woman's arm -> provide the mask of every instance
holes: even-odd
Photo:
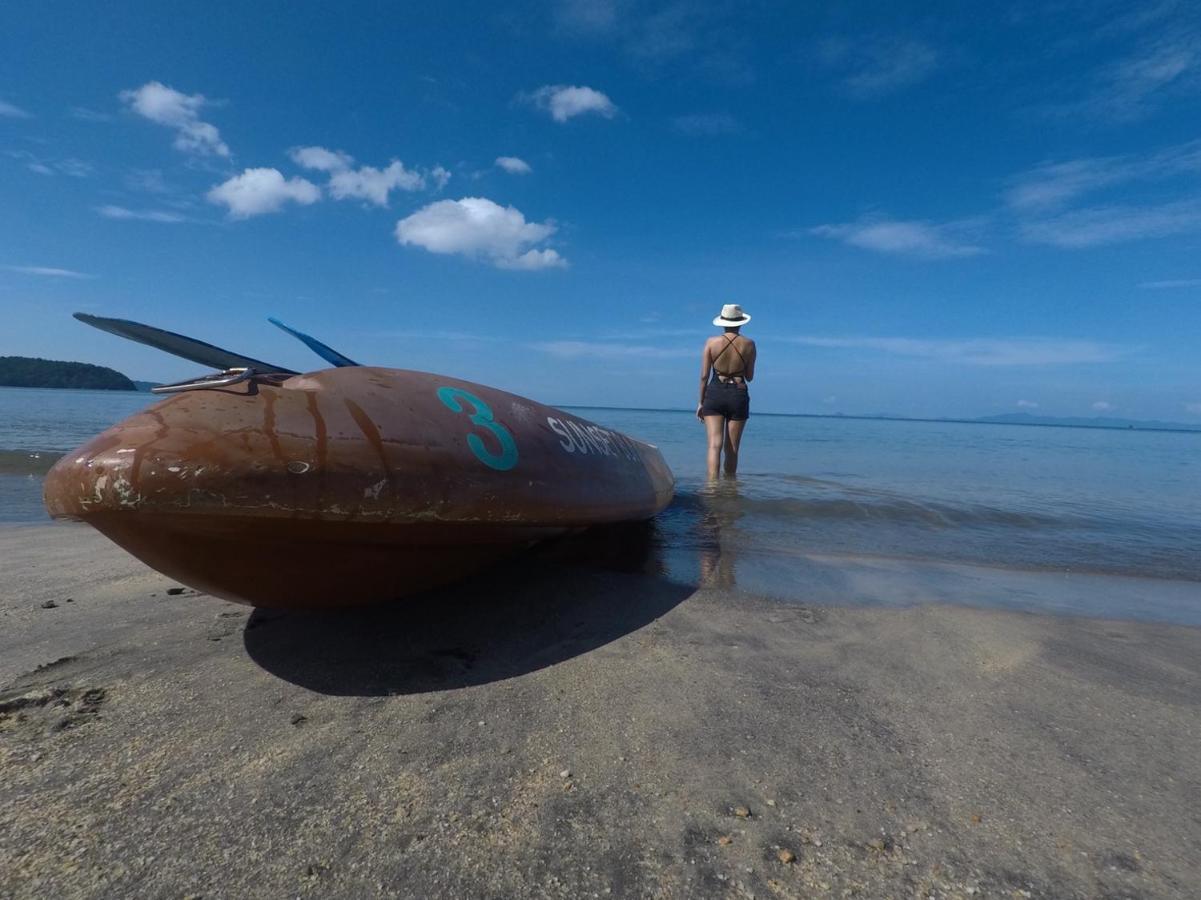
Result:
[[[746,363],[744,375],[745,381],[749,382],[753,380],[754,376],[756,359],[757,359],[757,346],[752,342],[750,349],[749,356],[746,360]]]
[[[709,377],[712,364],[711,355],[711,349],[707,340],[703,347],[702,353],[699,398],[696,413],[697,419],[703,419],[701,412],[704,397],[705,387]]]

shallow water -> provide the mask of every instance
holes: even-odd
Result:
[[[969,592],[973,567],[1018,571],[1132,576],[1190,582],[1179,589],[1197,594],[1196,607],[1201,608],[1201,433],[1187,433],[754,415],[746,430],[739,479],[707,484],[704,477],[704,429],[691,413],[577,408],[576,414],[659,445],[677,477],[677,499],[654,522],[655,555],[670,576],[692,582],[714,582],[787,598],[811,595],[815,585],[832,581],[832,559],[861,568],[859,579],[877,578],[901,560],[926,573],[928,594]],[[0,523],[46,521],[40,498],[41,477],[56,457],[155,399],[148,394],[0,389]],[[1121,600],[1096,587],[1096,607],[1120,614]],[[979,601],[985,605],[1006,605],[1022,592],[1011,577],[1004,599]],[[835,581],[848,592],[843,572]]]
[[[43,522],[48,520],[41,501],[41,478],[59,457],[106,428],[158,399],[155,395],[139,392],[9,388],[0,386],[0,524]]]
[[[1108,573],[1201,581],[1201,434],[1002,425],[762,416],[752,418],[745,434],[738,480],[705,483],[703,426],[687,413],[592,409],[576,411],[609,427],[628,432],[660,445],[677,476],[677,502],[659,518],[658,527],[667,547],[695,548],[719,538],[724,548],[749,560],[741,569],[771,568],[800,553],[880,556],[1060,571]]]

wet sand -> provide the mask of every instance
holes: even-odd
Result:
[[[678,585],[645,571],[618,571],[559,552],[527,558],[395,611],[324,618],[259,612],[183,590],[80,525],[0,528],[0,896],[309,897],[810,897],[1191,897],[1201,879],[1201,628],[942,606],[903,609],[791,605],[721,588]],[[1056,575],[1023,586],[1054,595]]]

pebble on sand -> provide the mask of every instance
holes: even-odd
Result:
[[[58,604],[53,600],[47,600],[41,604],[41,608],[46,609],[50,609],[57,608]]]
[[[733,809],[733,814],[737,817],[745,819],[751,817],[751,812],[747,806],[735,806]]]
[[[794,862],[796,858],[794,853],[790,850],[781,848],[781,849],[777,851],[777,859],[782,863],[786,865]]]

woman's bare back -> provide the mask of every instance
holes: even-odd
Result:
[[[748,381],[752,379],[756,352],[755,341],[741,335],[736,335],[731,339],[729,335],[719,335],[707,340],[707,346],[710,362],[717,374],[725,378],[734,377],[742,377]]]

